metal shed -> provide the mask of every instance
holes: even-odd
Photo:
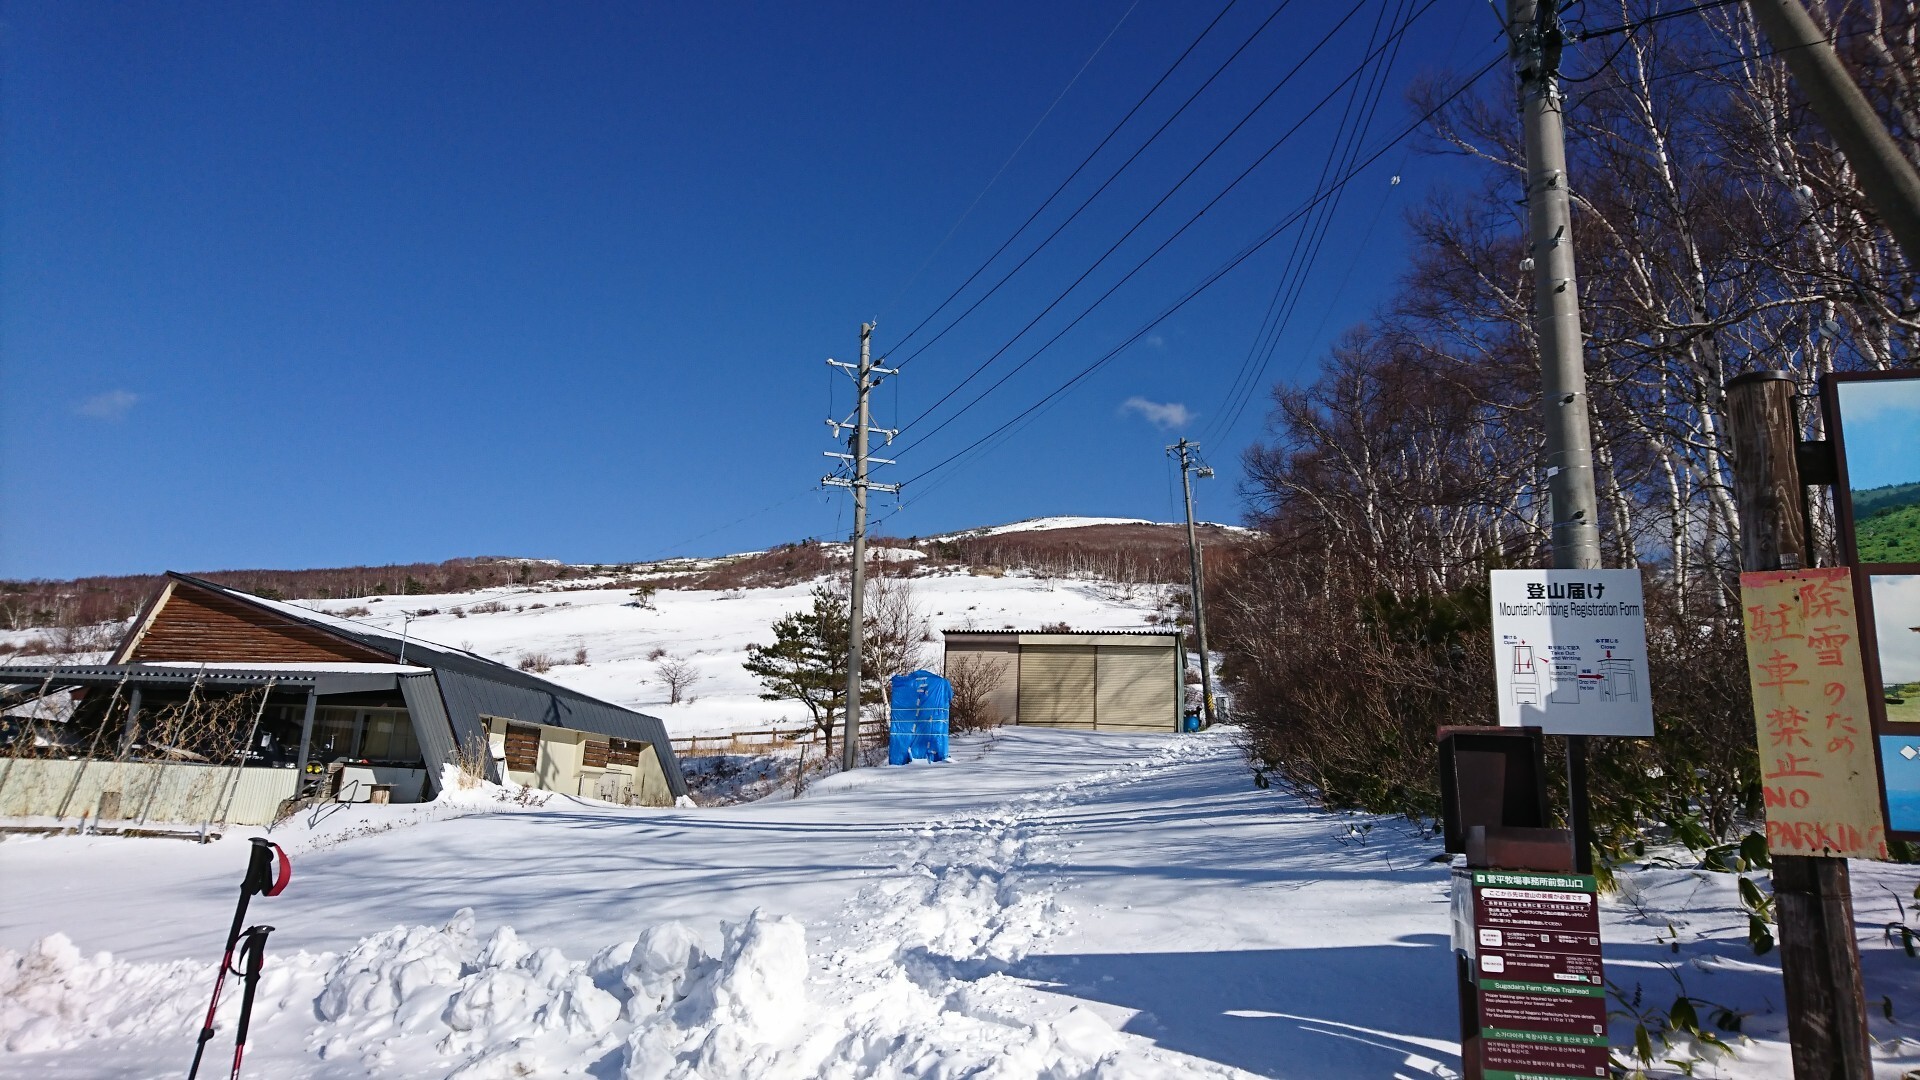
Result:
[[[999,676],[987,699],[988,705],[1009,723],[1090,730],[1151,732],[1179,730],[1186,659],[1181,633],[1169,631],[1101,631],[1071,632],[950,630],[944,633],[947,670],[952,673],[955,664],[978,664]]]

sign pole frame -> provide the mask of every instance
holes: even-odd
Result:
[[[1790,1048],[1796,1080],[1871,1080],[1872,1067],[1847,862],[1842,858],[1784,855],[1772,859]],[[1778,371],[1756,371],[1737,376],[1725,385],[1729,430],[1733,447],[1734,492],[1742,527],[1742,564],[1745,571],[1796,569],[1812,564],[1803,485],[1798,463],[1798,422],[1794,403],[1797,386],[1789,374]]]

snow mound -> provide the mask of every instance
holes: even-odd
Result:
[[[807,957],[803,927],[789,917],[769,917],[757,909],[745,922],[725,926],[726,947],[718,961],[708,961],[677,932],[660,933],[636,948],[635,964],[642,969],[641,983],[679,993],[679,1000],[641,1023],[627,1040],[625,1080],[695,1080],[700,1077],[769,1075],[806,1015]]]
[[[1076,826],[1057,817],[1094,794],[1134,784],[1194,752],[1194,742],[1168,742],[1139,760],[1019,796],[984,811],[895,833],[884,858],[906,872],[859,891],[814,954],[806,927],[790,916],[755,908],[743,921],[719,923],[717,952],[688,924],[665,920],[577,959],[524,937],[510,925],[481,930],[473,908],[462,908],[442,925],[399,925],[361,939],[341,953],[269,955],[248,1045],[278,1064],[321,1064],[325,1075],[411,1076],[474,1080],[581,1073],[637,1080],[894,1076],[982,1077],[997,1080],[1116,1080],[1193,1073],[1085,1007],[1043,1006],[1009,970],[1073,921],[1048,866],[1060,862]],[[21,953],[0,952],[0,1072],[31,1072],[30,1055],[68,1051],[86,1044],[149,1061],[190,1057],[215,967],[199,962],[129,963],[103,953],[87,957],[66,937],[54,934]],[[238,1007],[237,989],[221,1004],[215,1044],[230,1044]]]
[[[68,1049],[96,1039],[139,1040],[158,1032],[183,1037],[189,1046],[203,1019],[215,976],[215,965],[190,961],[138,964],[117,961],[106,951],[86,957],[65,935],[55,934],[40,940],[24,952],[0,951],[0,1052],[22,1054]],[[298,997],[299,985],[310,982],[318,966],[316,958],[300,952],[265,969],[257,991],[256,1016],[281,1010]],[[223,999],[218,1020],[229,1035],[238,1009],[236,992]]]

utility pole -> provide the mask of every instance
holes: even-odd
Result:
[[[1872,1073],[1866,1010],[1854,925],[1848,863],[1845,858],[1778,855],[1771,860],[1793,1075],[1798,1080],[1870,1080]],[[1785,372],[1765,371],[1740,375],[1726,385],[1736,501],[1742,525],[1742,566],[1747,571],[1791,570],[1811,566],[1811,544],[1797,459],[1798,426],[1794,409],[1795,384]]]
[[[826,456],[847,460],[852,465],[852,479],[830,475],[822,479],[825,485],[851,488],[854,500],[854,522],[851,540],[851,585],[848,656],[848,687],[843,742],[843,770],[852,770],[858,766],[858,745],[862,674],[861,667],[864,624],[865,545],[868,489],[897,492],[900,485],[871,483],[868,479],[868,463],[893,464],[892,460],[869,457],[871,390],[898,370],[875,367],[870,355],[870,339],[876,323],[862,323],[860,338],[860,358],[857,366],[829,359],[827,364],[849,371],[856,385],[856,407],[848,420],[826,419],[836,435],[851,428],[850,453],[828,452]],[[898,430],[879,429],[889,445]]]
[[[1751,0],[1750,9],[1776,54],[1780,55],[1858,178],[1863,191],[1912,265],[1920,265],[1920,175],[1898,146],[1840,60],[1828,37],[1798,0]]]
[[[1203,564],[1195,526],[1190,472],[1194,468],[1192,460],[1198,447],[1184,438],[1166,448],[1168,452],[1177,454],[1180,465],[1185,499],[1186,526],[1190,557],[1191,596],[1202,681],[1202,702],[1205,724],[1210,727],[1215,723],[1215,707],[1205,620],[1203,592]],[[1200,478],[1212,478],[1213,470],[1202,462],[1198,467]]]
[[[1591,438],[1571,228],[1570,198],[1563,130],[1564,99],[1557,82],[1564,32],[1554,0],[1508,0],[1511,53],[1519,79],[1525,139],[1527,197],[1530,231],[1529,259],[1533,271],[1536,334],[1540,353],[1553,569],[1592,569],[1601,567]],[[1592,865],[1587,780],[1587,735],[1568,735],[1569,825],[1573,834],[1576,870],[1589,874]]]

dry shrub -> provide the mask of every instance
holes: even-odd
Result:
[[[521,654],[517,664],[518,669],[525,672],[542,673],[548,672],[553,665],[552,658],[545,653],[535,652]]]
[[[458,786],[463,790],[477,788],[486,781],[490,754],[487,739],[471,737],[462,741],[453,756],[452,762],[458,771]]]
[[[845,568],[849,560],[843,549],[831,549],[816,540],[784,545],[760,553],[724,560],[710,568],[661,580],[661,587],[725,591],[751,588],[780,587],[803,583]]]
[[[992,703],[992,696],[1004,681],[1005,668],[978,657],[963,654],[950,657],[946,667],[945,676],[951,685],[953,693],[949,709],[949,729],[954,732],[980,731],[1003,725],[1007,720]]]
[[[1235,575],[1210,585],[1209,610],[1257,769],[1273,772],[1332,806],[1430,819],[1439,813],[1435,734],[1441,725],[1493,724],[1497,717],[1487,591],[1478,580],[1448,593],[1401,595],[1354,585],[1358,577],[1300,559],[1263,557],[1250,560]],[[1666,585],[1656,579],[1647,590],[1647,631],[1656,732],[1653,739],[1593,739],[1589,786],[1597,846],[1611,859],[1624,858],[1653,826],[1677,835],[1733,836],[1759,813],[1758,765],[1739,618],[1706,618],[1680,613]],[[1549,775],[1554,805],[1564,806],[1564,741],[1549,740]]]
[[[677,704],[694,700],[685,692],[701,679],[701,674],[692,659],[664,654],[654,660],[656,672],[669,691],[669,704]]]
[[[1184,526],[1144,524],[1113,524],[979,536],[964,536],[928,542],[925,548],[934,561],[965,566],[973,573],[994,576],[1007,569],[1022,569],[1048,576],[1094,577],[1106,582],[1128,584],[1181,583],[1189,578],[1189,557]],[[1207,573],[1220,571],[1244,549],[1243,535],[1214,526],[1201,526],[1197,530],[1205,556]]]
[[[1211,583],[1209,604],[1217,645],[1228,656],[1222,672],[1235,690],[1236,711],[1244,720],[1257,766],[1277,773],[1331,806],[1430,818],[1438,812],[1434,732],[1439,725],[1487,723],[1495,713],[1485,590],[1470,587],[1454,594],[1403,599],[1302,560],[1259,556]]]

